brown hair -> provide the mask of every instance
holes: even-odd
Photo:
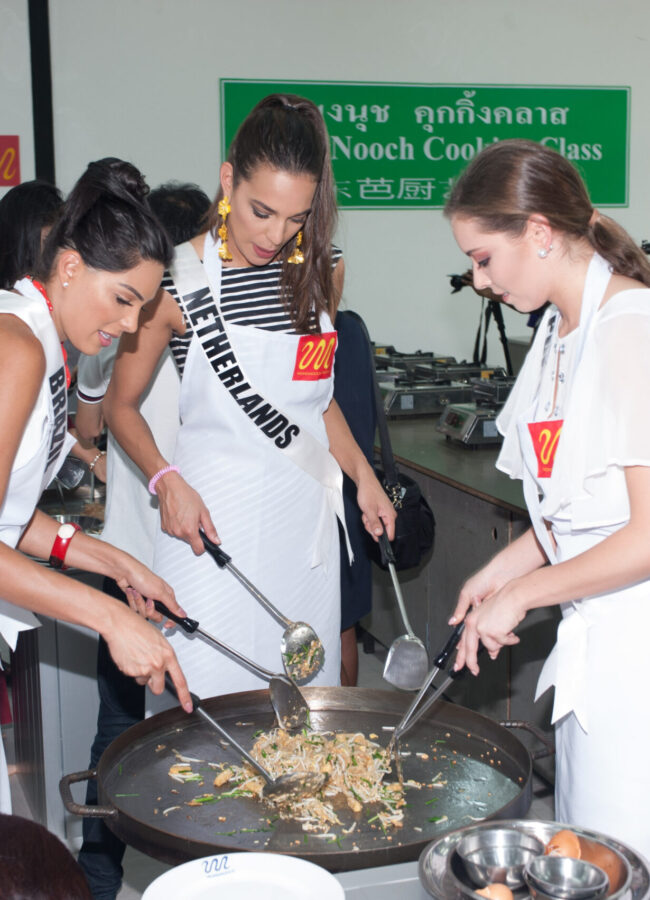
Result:
[[[650,287],[650,263],[645,255],[623,228],[610,218],[594,212],[586,187],[574,166],[553,149],[531,141],[514,139],[497,142],[486,147],[461,174],[445,207],[446,217],[459,216],[477,219],[484,231],[505,232],[513,236],[522,235],[530,216],[537,213],[545,216],[553,228],[562,232],[571,239],[584,239],[611,265],[614,272],[633,278]]]
[[[321,312],[332,312],[339,298],[334,297],[331,245],[337,214],[334,183],[330,160],[328,132],[320,112],[311,101],[291,94],[273,94],[262,99],[253,109],[240,126],[229,148],[228,160],[233,166],[234,187],[242,180],[248,180],[260,165],[267,165],[276,170],[297,174],[310,174],[317,183],[310,215],[302,229],[305,261],[302,265],[287,264],[287,259],[293,251],[294,241],[280,250],[282,296],[297,331],[302,334],[314,329],[312,314],[316,314],[316,330],[319,330],[318,320]],[[224,195],[221,188],[208,213],[208,227],[215,240],[220,222],[217,205]]]

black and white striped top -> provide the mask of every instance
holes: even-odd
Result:
[[[259,328],[263,330],[293,334],[297,333],[287,308],[282,300],[280,280],[282,269],[282,262],[273,262],[264,266],[222,267],[220,307],[223,318],[228,323]],[[184,315],[186,330],[183,336],[173,336],[169,344],[181,377],[193,333],[192,326]],[[166,271],[161,286],[179,303],[177,290],[170,273]],[[334,268],[343,255],[339,248],[332,244],[332,267]]]

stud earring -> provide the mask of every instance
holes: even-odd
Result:
[[[65,288],[67,288],[69,286],[69,282],[65,281],[62,286]]]
[[[550,244],[547,250],[545,247],[538,250],[538,254],[539,258],[543,259],[547,258],[548,254],[552,251],[554,245]]]
[[[303,236],[302,229],[297,234],[295,247],[291,255],[288,257],[287,262],[291,264],[303,264],[305,260],[304,253],[300,248],[302,244]]]
[[[219,201],[218,208],[218,213],[221,217],[222,221],[217,233],[221,241],[221,245],[218,250],[219,257],[223,260],[232,260],[232,256],[229,251],[227,244],[228,235],[227,228],[227,217],[231,210],[227,196],[225,196]]]

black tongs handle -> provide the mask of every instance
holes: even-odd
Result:
[[[162,601],[154,600],[153,602],[156,610],[163,615],[167,617],[179,625],[188,633],[194,633],[199,626],[199,621],[186,617],[182,617],[172,613]]]
[[[232,558],[222,550],[220,546],[211,541],[201,529],[199,533],[206,550],[213,558],[220,568],[225,568]]]
[[[454,629],[448,640],[434,661],[434,666],[441,670],[445,669],[451,655],[455,650],[464,630],[465,624],[462,620]]]
[[[383,565],[396,564],[396,560],[392,546],[384,529],[378,540],[382,563]]]

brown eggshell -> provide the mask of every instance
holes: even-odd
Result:
[[[581,858],[581,839],[571,830],[565,829],[558,832],[550,839],[545,848],[545,855],[569,857],[579,859]]]
[[[498,883],[494,883],[474,892],[479,895],[488,898],[491,900],[514,900],[514,896],[511,890],[505,885]]]
[[[558,832],[550,839],[545,848],[545,855],[567,856],[580,859],[598,866],[604,871],[609,880],[609,889],[608,894],[616,893],[622,887],[626,878],[626,870],[619,856],[603,843],[580,837],[570,830],[565,829]]]
[[[604,844],[580,837],[582,859],[600,867],[606,874],[609,880],[609,895],[619,890],[625,882],[626,872],[624,865],[618,855]]]

